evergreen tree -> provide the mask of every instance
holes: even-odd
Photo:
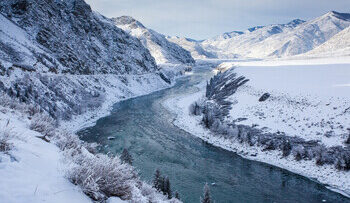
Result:
[[[124,149],[121,155],[121,157],[120,157],[123,163],[129,163],[127,164],[132,165],[133,160],[131,155],[130,154],[127,149]]]
[[[159,191],[163,190],[162,189],[162,183],[161,185],[162,179],[161,174],[159,169],[156,169],[154,177],[153,184],[154,188],[158,190]]]
[[[203,190],[204,192],[203,196],[204,195],[203,199],[201,196],[201,203],[212,203],[213,201],[211,199],[210,194],[210,190],[208,184],[206,183]]]
[[[166,193],[164,194],[168,196],[168,199],[171,199],[172,198],[172,194],[170,185],[170,181],[168,177],[166,177],[164,183],[164,191],[162,192]]]

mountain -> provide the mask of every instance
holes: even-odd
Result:
[[[0,93],[4,93],[20,101],[33,105],[50,114],[53,118],[69,120],[72,116],[81,114],[100,107],[107,102],[111,102],[125,98],[147,93],[168,87],[172,79],[160,70],[150,53],[139,40],[116,26],[113,21],[91,10],[90,6],[82,0],[2,0],[0,4]]]
[[[234,31],[230,32],[227,32],[223,34],[217,36],[209,40],[213,41],[217,41],[229,39],[240,35],[244,34],[244,32],[238,31]]]
[[[153,30],[147,28],[142,24],[138,21],[128,16],[122,16],[117,18],[113,18],[115,25],[127,32],[133,36],[139,39],[145,47],[149,50],[151,54],[155,59],[158,65],[159,64],[169,63],[174,64],[191,64],[196,63],[189,52],[178,45],[174,43],[167,40],[165,36]]]
[[[216,53],[212,53],[202,48],[201,41],[197,41],[192,39],[181,37],[173,37],[167,36],[167,40],[177,44],[178,45],[182,47],[186,50],[189,51],[194,59],[201,59],[216,58],[218,57],[214,54]]]
[[[238,31],[228,32],[206,40],[200,41],[192,41],[185,38],[169,37],[168,39],[176,43],[191,52],[193,58],[267,58],[286,57],[298,55],[302,55],[308,52],[313,53],[324,51],[333,47],[338,47],[339,40],[343,37],[343,41],[348,39],[346,31],[335,39],[326,44],[321,48],[317,49],[317,47],[323,44],[339,33],[350,26],[350,14],[331,11],[319,17],[306,22],[299,19],[294,20],[286,24],[276,24],[264,26],[258,26],[250,28],[242,32]],[[336,54],[343,55],[340,49]],[[309,52],[314,49],[316,52]]]
[[[242,33],[225,39],[215,38],[206,40],[201,43],[202,46],[205,50],[216,53],[219,58],[224,58],[247,57],[262,57],[266,54],[264,49],[262,52],[259,46],[264,47],[263,41],[275,35],[291,31],[300,25],[304,23],[304,21],[298,19],[286,24],[280,24],[264,26],[261,26],[250,28]]]
[[[263,48],[267,54],[267,56],[283,57],[284,56],[291,56],[305,53],[315,48],[325,42],[338,33],[350,25],[350,14],[338,13],[333,11],[324,15],[313,20],[307,22],[297,27],[293,31],[280,34],[270,38],[264,42]]]
[[[152,71],[157,69],[155,62],[148,50],[143,47],[139,40],[132,37],[114,25],[112,21],[92,11],[89,5],[82,0],[53,1],[49,0],[6,0],[0,2],[1,22],[1,59],[11,63],[22,63],[37,70],[78,74],[109,73],[140,73]]]
[[[304,54],[306,56],[324,57],[331,56],[339,56],[350,55],[350,27],[346,28],[340,32],[335,35],[327,41],[314,49]]]

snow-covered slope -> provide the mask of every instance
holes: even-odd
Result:
[[[79,74],[108,73],[142,73],[156,70],[157,68],[154,60],[147,49],[145,49],[139,41],[115,26],[112,21],[92,11],[89,5],[82,0],[53,1],[43,0],[5,0],[0,2],[1,21],[0,44],[1,48],[0,55],[0,59],[13,64],[14,63],[24,64],[29,67],[41,72],[46,71]]]
[[[281,24],[265,26],[260,26],[248,29],[242,34],[238,35],[225,39],[220,38],[216,37],[212,39],[206,40],[202,43],[203,48],[212,52],[216,52],[219,58],[224,58],[247,57],[263,57],[268,55],[265,49],[263,41],[273,36],[283,33],[291,31],[299,25],[305,22],[301,20],[294,20],[287,24]]]
[[[173,41],[191,52],[195,58],[210,58],[214,57],[221,58],[265,58],[288,57],[303,54],[314,49],[327,41],[350,25],[350,14],[331,11],[322,16],[306,22],[302,20],[297,19],[285,24],[280,24],[264,26],[259,26],[253,27],[243,32],[237,31],[230,32],[202,41],[192,41],[181,38],[169,38]],[[324,45],[328,47],[336,47],[339,39],[335,39]],[[341,49],[336,53],[327,52],[323,56],[328,56],[334,54],[343,55]],[[324,52],[328,48],[321,48],[312,53],[314,54]],[[336,38],[349,39],[345,32]],[[341,46],[346,49],[345,45]]]
[[[200,59],[217,58],[215,54],[208,51],[204,50],[201,44],[201,41],[198,41],[187,38],[181,37],[173,37],[167,36],[167,39],[172,42],[177,44],[185,49],[191,53],[192,57],[196,59]]]
[[[155,59],[158,64],[170,63],[175,64],[181,63],[182,64],[191,64],[195,63],[194,59],[191,57],[190,53],[181,47],[174,43],[168,41],[165,36],[153,30],[147,28],[142,24],[138,21],[129,16],[122,16],[117,18],[113,18],[114,23],[120,28],[129,33],[133,36],[137,37],[142,43],[150,52]]]
[[[0,90],[11,96],[19,98],[24,102],[33,103],[39,106],[53,117],[67,119],[90,110],[100,107],[112,93],[106,90],[112,89],[120,93],[111,97],[112,101],[129,96],[136,90],[132,89],[133,84],[144,87],[139,90],[148,90],[143,93],[167,87],[170,79],[159,72],[159,68],[150,53],[137,38],[133,37],[116,26],[113,21],[95,12],[82,0],[53,1],[41,0],[9,0],[0,2]]]
[[[330,39],[321,45],[310,51],[305,54],[305,56],[325,57],[332,56],[341,56],[350,55],[350,26],[342,31],[335,35]]]
[[[305,23],[299,26],[291,32],[284,33],[270,38],[265,41],[262,47],[261,51],[266,49],[267,56],[277,56],[279,57],[296,55],[304,53],[311,50],[320,45],[328,40],[336,34],[346,28],[350,25],[350,14],[346,14],[334,12],[330,12],[320,17]]]

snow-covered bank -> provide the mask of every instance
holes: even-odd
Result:
[[[350,61],[342,60],[337,61],[340,64],[324,64],[323,60],[319,60],[311,61],[304,61],[305,65],[298,65],[303,61],[296,61],[297,65],[293,65],[293,61],[284,61],[282,66],[278,66],[279,61],[261,63],[260,66],[250,65],[246,63],[235,63],[238,67],[234,71],[248,78],[250,82],[235,93],[230,99],[236,103],[233,107],[230,113],[230,119],[245,118],[239,124],[252,125],[258,124],[260,128],[267,128],[266,130],[272,132],[280,131],[292,136],[297,136],[307,140],[319,140],[327,146],[344,145],[344,142],[347,138],[350,122],[349,118],[350,114],[350,89],[348,85],[350,82],[349,78],[350,74]],[[258,102],[259,98],[266,92],[272,96],[264,102]],[[309,65],[318,63],[320,65]],[[235,64],[231,63],[231,67]]]
[[[1,103],[0,108],[0,131],[10,131],[11,136],[8,142],[14,147],[8,152],[0,152],[0,177],[2,181],[0,195],[0,199],[9,202],[39,202],[43,201],[56,202],[68,201],[79,202],[89,202],[92,200],[87,197],[79,187],[70,183],[66,176],[67,169],[67,159],[55,144],[55,142],[48,143],[38,138],[41,134],[29,129],[33,118],[25,113],[21,108],[4,106],[6,104]],[[73,76],[61,76],[61,80],[65,81],[66,86],[62,91],[70,92],[71,87],[75,88],[74,84],[83,83],[87,91],[95,89],[99,90],[103,89],[105,97],[101,106],[96,109],[91,109],[82,115],[73,117],[70,121],[62,122],[57,130],[60,130],[72,133],[80,128],[93,123],[99,118],[109,113],[113,104],[119,101],[133,97],[144,95],[152,92],[171,87],[174,83],[174,79],[182,74],[187,67],[178,67],[175,69],[166,70],[165,75],[173,83],[169,84],[160,77],[158,73],[154,73],[139,75],[127,75],[123,76],[113,75]],[[149,186],[145,185],[143,189],[153,195],[153,189]],[[162,197],[155,194],[152,198],[156,198],[158,202],[163,202]],[[145,198],[137,192],[133,198]],[[118,198],[114,198],[111,202],[118,201],[122,201]],[[13,99],[14,106],[18,100]],[[26,103],[17,105],[25,107]]]
[[[297,161],[291,156],[282,159],[282,152],[276,151],[267,151],[262,148],[242,143],[237,139],[227,139],[221,136],[217,135],[202,127],[201,123],[202,117],[191,116],[188,109],[191,104],[201,98],[206,93],[204,92],[205,82],[199,86],[199,92],[179,98],[173,98],[166,101],[162,104],[177,116],[174,124],[194,135],[216,146],[235,152],[248,159],[259,161],[274,165],[304,176],[329,186],[329,188],[348,196],[350,193],[350,184],[348,181],[350,178],[350,173],[345,171],[339,171],[332,165],[317,166],[314,160],[305,160]],[[298,113],[291,111],[296,107],[293,105],[283,107],[283,100],[284,99],[295,99],[301,103],[296,105],[304,105],[304,102],[299,101],[298,94],[291,94],[288,98],[285,94],[294,93],[291,88],[285,90],[284,94],[279,95],[283,99],[275,101],[271,99],[271,102],[276,102],[276,104],[270,106],[267,99],[267,104],[257,102],[262,93],[270,91],[269,87],[276,87],[272,95],[277,94],[276,88],[284,89],[284,84],[285,77],[275,77],[283,81],[277,84],[270,72],[266,74],[255,73],[256,69],[262,71],[271,70],[266,67],[259,67],[255,68],[249,72],[249,67],[242,67],[237,69],[238,74],[251,73],[246,75],[251,81],[247,83],[245,87],[238,91],[231,99],[238,100],[237,104],[233,106],[230,119],[242,118],[238,114],[240,112],[248,114],[255,104],[256,106],[265,105],[270,108],[265,111],[258,108],[266,115],[272,115],[276,116],[280,113],[279,109],[282,109],[282,113],[287,112],[295,113],[296,120],[302,120],[299,122],[289,124],[299,129],[299,123],[306,124],[303,121],[304,116],[313,118],[315,114],[307,114],[313,108],[318,109],[324,103],[320,102],[319,106],[311,106]],[[338,102],[337,97],[331,94],[336,94],[346,96],[343,89],[338,91],[333,91],[329,94],[320,94],[321,96],[315,98],[329,98],[330,94],[335,97],[334,101],[327,109],[321,108],[320,111],[326,113],[322,116],[329,116],[324,119],[335,117],[334,119],[338,119],[335,124],[341,123],[346,126],[348,121],[345,116],[338,114],[347,103]],[[330,82],[334,83],[343,83],[338,80],[347,79],[343,77],[332,77],[337,71],[341,74],[349,73],[346,65],[336,65],[336,70],[332,64],[325,67],[321,67],[319,73],[317,67],[307,68],[305,72],[312,78],[310,83],[302,83],[306,86],[312,82],[316,82],[317,74],[324,74],[327,69]],[[345,138],[337,133],[329,137],[322,135],[320,140],[331,145],[335,143],[341,146]],[[290,74],[294,71],[302,71],[300,66],[287,67],[286,69],[292,71],[285,74],[293,85],[294,79],[298,79],[299,74]],[[269,127],[272,122],[262,123],[254,111],[249,115],[248,120],[242,122],[247,122],[253,118],[258,119],[254,124],[259,124],[258,128]],[[328,82],[318,88],[319,92],[309,86],[304,93],[309,93],[311,89],[315,94],[322,93],[324,87],[330,84]],[[247,88],[258,88],[264,81],[266,86],[261,86],[260,92],[254,94],[250,94]],[[280,67],[274,67],[279,73],[287,70]],[[251,95],[244,100],[243,94]],[[340,106],[337,108],[333,109],[333,103]],[[295,131],[291,136],[298,135],[299,131]],[[300,85],[296,85],[295,90],[299,89]],[[326,81],[320,79],[318,84]],[[316,130],[324,130],[321,126]],[[282,119],[275,119],[281,122]],[[287,86],[289,81],[285,81]],[[346,98],[345,102],[350,102]],[[281,108],[276,109],[276,105]],[[242,105],[236,108],[236,105]],[[334,143],[329,141],[333,139]],[[320,118],[316,116],[314,119]],[[310,101],[315,103],[315,100]],[[241,68],[242,72],[239,72]],[[248,105],[253,103],[254,105]],[[272,113],[276,112],[276,115]]]
[[[161,72],[171,81],[171,85],[167,83],[163,80],[156,74],[150,74],[146,76],[141,76],[129,75],[130,78],[126,78],[126,81],[129,81],[126,86],[124,83],[116,84],[117,80],[112,79],[106,84],[114,84],[111,86],[109,85],[101,87],[106,90],[105,100],[99,108],[90,110],[80,115],[75,116],[70,120],[61,122],[60,127],[64,129],[68,129],[73,132],[75,132],[83,128],[85,128],[95,124],[96,121],[100,118],[108,115],[112,109],[113,105],[118,102],[128,99],[144,95],[167,88],[169,88],[175,84],[176,78],[180,77],[185,74],[186,71],[191,69],[190,67],[182,65],[166,64],[160,66],[162,67]],[[116,86],[120,86],[117,89]]]
[[[10,133],[8,142],[12,144],[12,149],[8,152],[4,153],[0,151],[0,177],[1,181],[0,188],[0,198],[1,202],[11,203],[20,202],[50,202],[54,203],[65,202],[91,202],[90,198],[85,195],[78,186],[71,184],[65,176],[65,171],[61,160],[63,157],[61,152],[54,144],[48,143],[36,137],[41,134],[29,129],[30,121],[30,117],[25,116],[18,111],[14,111],[6,107],[0,106],[0,134],[5,133]]]

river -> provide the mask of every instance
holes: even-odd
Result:
[[[198,138],[173,125],[174,116],[160,104],[167,99],[198,91],[195,85],[211,77],[211,66],[194,67],[194,74],[179,79],[174,87],[143,96],[123,101],[115,104],[110,115],[98,120],[95,126],[83,129],[78,133],[85,142],[96,142],[102,145],[101,152],[106,153],[120,153],[126,147],[132,155],[134,160],[134,164],[143,179],[151,183],[155,169],[160,169],[161,173],[168,176],[170,180],[172,191],[178,191],[183,202],[198,202],[203,192],[203,187],[206,182],[210,184],[211,194],[216,203],[227,202],[317,202],[350,202],[346,197],[329,190],[323,185],[283,169],[259,162],[244,159],[234,153],[207,144]],[[113,140],[108,140],[111,136],[116,138]]]

